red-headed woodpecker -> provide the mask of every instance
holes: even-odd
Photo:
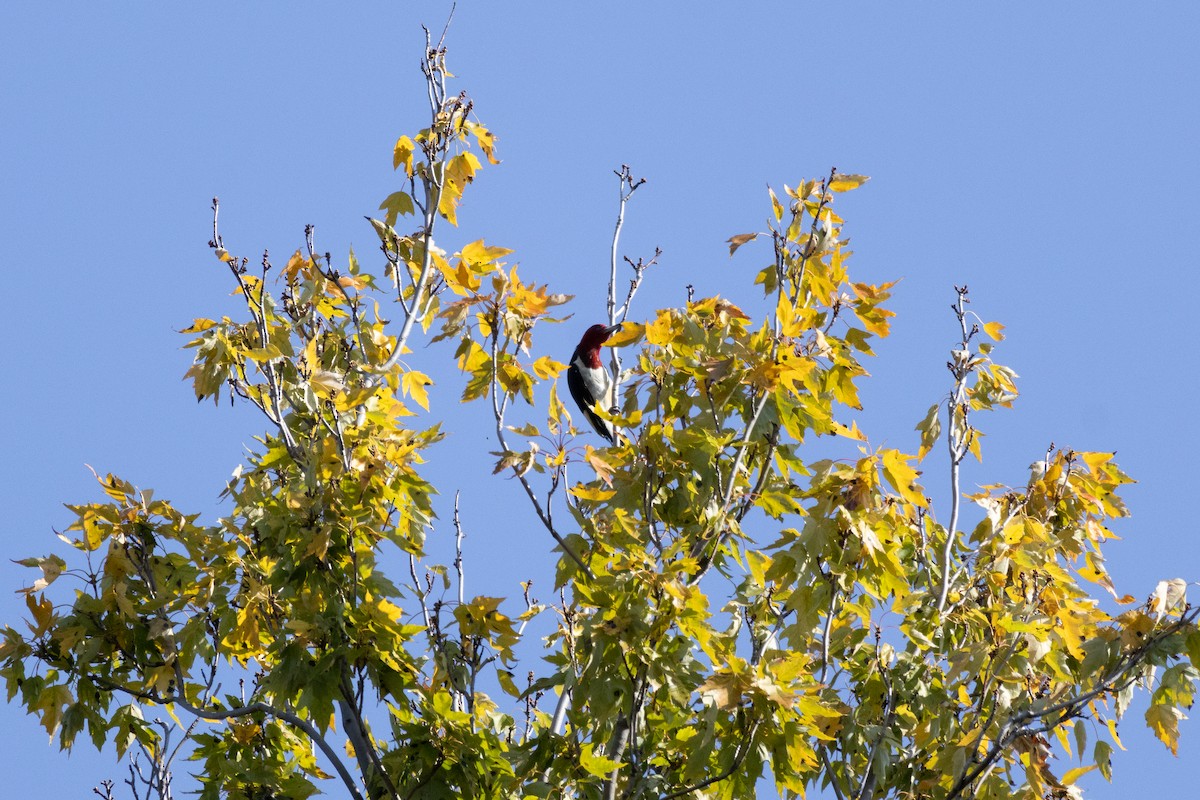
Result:
[[[615,429],[596,413],[596,406],[607,409],[612,400],[612,376],[601,363],[600,348],[622,324],[611,325],[596,324],[587,329],[572,355],[567,374],[567,381],[571,395],[596,432],[611,444],[616,442]]]

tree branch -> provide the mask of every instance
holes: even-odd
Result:
[[[952,577],[952,564],[954,548],[957,543],[957,527],[961,504],[960,475],[960,466],[969,448],[973,431],[968,422],[969,406],[967,400],[966,379],[973,370],[970,348],[971,332],[967,331],[964,304],[969,302],[967,286],[956,287],[957,301],[952,307],[959,322],[962,333],[961,348],[953,352],[949,367],[955,379],[954,389],[948,402],[948,420],[947,443],[950,458],[951,478],[951,513],[942,555],[942,576],[938,604],[938,614],[942,614],[945,609]],[[960,414],[962,422],[955,424]]]
[[[510,452],[504,433],[504,409],[499,398],[503,388],[500,384],[498,376],[499,336],[499,326],[501,322],[497,311],[497,318],[493,321],[491,349],[492,369],[491,394],[498,441],[504,453]],[[584,561],[574,552],[555,528],[552,521],[542,507],[524,473],[515,467],[512,471],[520,483],[534,508],[540,521],[568,557],[572,559],[589,578],[594,577]]]

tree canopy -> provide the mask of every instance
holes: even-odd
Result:
[[[608,297],[610,368],[619,386],[613,410],[599,410],[621,433],[615,446],[601,447],[562,399],[563,364],[542,344],[564,329],[572,298],[519,274],[509,248],[474,239],[451,253],[434,243],[479,172],[498,164],[496,140],[467,95],[449,89],[444,44],[430,39],[423,63],[430,105],[428,126],[394,145],[397,186],[370,221],[381,243],[375,266],[318,252],[311,234],[283,265],[242,256],[222,239],[214,200],[212,246],[245,306],[239,317],[197,318],[184,330],[195,357],[188,374],[198,400],[230,398],[256,407],[267,424],[253,452],[226,487],[228,512],[211,525],[115,475],[97,476],[106,499],[70,506],[69,554],[28,558],[28,632],[6,626],[0,656],[10,701],[21,702],[68,749],[81,734],[151,765],[129,782],[134,795],[168,797],[178,757],[192,759],[204,798],[305,797],[319,790],[358,798],[477,797],[753,797],[764,778],[786,796],[821,790],[844,798],[1074,797],[1086,771],[1109,774],[1120,721],[1139,687],[1150,695],[1144,722],[1173,751],[1200,665],[1200,637],[1182,578],[1163,580],[1148,599],[1119,594],[1103,566],[1109,521],[1127,514],[1118,492],[1129,480],[1108,453],[1055,450],[1037,454],[1027,483],[965,492],[960,465],[984,454],[980,415],[1009,407],[1018,394],[1014,372],[993,359],[1004,326],[975,316],[966,287],[955,288],[945,396],[916,425],[916,453],[874,445],[853,419],[873,342],[889,334],[891,285],[855,282],[838,198],[868,179],[836,170],[768,192],[766,230],[731,235],[728,254],[764,298],[752,308],[701,292],[680,306],[642,314],[636,301],[655,259],[619,261],[620,220],[641,181],[623,168]],[[443,444],[425,359],[452,358],[463,376],[462,400],[495,419],[495,470],[527,501],[557,568],[557,603],[537,603],[514,577],[511,597],[468,596],[461,548],[442,566],[425,556],[430,532],[462,541],[459,522],[435,517],[422,454]],[[949,453],[949,497],[940,507],[922,485],[921,461],[937,446]]]

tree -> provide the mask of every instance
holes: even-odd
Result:
[[[1101,557],[1109,519],[1126,514],[1117,492],[1128,480],[1107,453],[1045,452],[1025,485],[963,495],[958,472],[968,456],[983,460],[978,413],[1011,405],[1015,374],[991,359],[1003,326],[976,318],[961,287],[953,306],[961,342],[950,354],[947,396],[920,422],[917,454],[873,446],[850,418],[873,339],[888,335],[890,286],[852,282],[837,197],[867,180],[837,171],[770,195],[770,229],[731,237],[730,252],[761,247],[770,256],[753,278],[766,299],[758,310],[706,296],[635,322],[634,299],[654,261],[632,261],[628,289],[618,293],[618,243],[625,207],[641,183],[624,168],[609,282],[608,323],[626,323],[609,342],[620,404],[609,416],[623,437],[601,450],[577,436],[558,386],[566,366],[541,352],[542,334],[570,298],[520,277],[505,248],[474,240],[450,254],[433,243],[440,221],[457,226],[457,206],[478,171],[496,163],[495,142],[467,95],[448,91],[444,44],[428,40],[423,65],[430,97],[430,125],[393,149],[401,187],[380,206],[381,274],[317,251],[311,235],[282,268],[236,256],[223,243],[214,199],[212,247],[245,303],[244,318],[197,319],[186,329],[196,360],[189,373],[198,399],[237,398],[259,409],[269,428],[226,488],[231,511],[211,526],[115,476],[98,476],[108,500],[72,506],[71,561],[55,554],[21,562],[42,573],[26,590],[30,633],[6,627],[0,654],[8,690],[69,748],[85,729],[95,745],[140,752],[150,768],[130,772],[134,796],[168,797],[177,754],[197,760],[203,797],[305,797],[332,780],[350,797],[751,797],[765,773],[786,793],[822,787],[841,798],[1073,796],[1084,771],[1107,773],[1120,719],[1139,685],[1150,691],[1146,723],[1173,750],[1200,666],[1200,637],[1182,579],[1163,581],[1145,602],[1117,596]],[[437,527],[421,457],[441,439],[410,341],[426,332],[450,349],[464,377],[463,402],[480,401],[496,420],[496,472],[512,476],[558,553],[556,606],[465,594],[461,548],[450,566],[425,559],[425,536]],[[949,453],[951,491],[942,514],[920,484],[919,462],[943,441]],[[536,617],[553,618],[541,647],[524,632]],[[1065,772],[1051,761],[1054,743],[1080,763]],[[962,525],[964,499],[982,510],[977,525]],[[1094,586],[1109,592],[1122,613],[1104,612]]]

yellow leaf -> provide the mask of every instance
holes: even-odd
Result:
[[[594,744],[589,742],[580,747],[579,763],[588,773],[598,778],[603,778],[621,766],[621,762],[611,759],[604,755],[594,752]]]
[[[495,136],[487,129],[478,123],[466,122],[464,126],[474,135],[479,146],[483,150],[488,161],[492,164],[500,164],[499,160],[494,156],[495,140]]]
[[[31,706],[32,710],[41,711],[41,723],[50,736],[54,736],[57,732],[61,723],[65,707],[74,704],[74,698],[69,688],[65,685],[58,685],[48,687],[42,690],[35,701]]]
[[[557,377],[567,366],[547,356],[539,357],[533,364],[532,368],[535,375],[540,379],[544,380],[550,378]]]
[[[885,450],[882,454],[882,465],[885,479],[893,486],[903,499],[920,507],[924,507],[928,504],[916,482],[919,473],[911,467],[903,454],[895,450]]]
[[[609,499],[615,495],[615,491],[603,489],[599,487],[589,487],[582,484],[578,484],[569,490],[570,494],[581,499],[593,501],[603,501]]]
[[[423,408],[429,411],[428,394],[425,387],[434,383],[427,375],[418,371],[410,371],[403,373],[401,383],[403,391]]]
[[[1025,527],[1020,519],[1008,523],[1003,529],[1002,533],[1005,543],[1011,547],[1021,542],[1024,536]]]
[[[480,239],[464,246],[459,254],[462,259],[472,264],[481,266],[489,264],[515,251],[499,246],[488,246],[484,244],[484,240]]]
[[[333,371],[321,369],[315,369],[310,376],[309,381],[317,395],[323,397],[334,394],[340,391],[344,388],[344,382],[341,375]]]
[[[215,326],[216,324],[212,319],[196,318],[190,326],[181,330],[180,333],[195,333],[204,331]]]
[[[415,150],[415,143],[407,136],[401,136],[397,141],[394,149],[393,160],[393,168],[398,169],[402,163],[405,167],[405,172],[408,177],[412,177],[413,173],[413,154]]]
[[[803,318],[798,316],[787,295],[781,294],[776,310],[779,323],[780,335],[784,337],[797,337],[801,335]],[[817,334],[822,333],[818,329]]]
[[[450,159],[446,166],[446,177],[448,181],[452,181],[460,186],[473,180],[476,171],[481,168],[481,164],[476,156],[470,152],[465,152]]]
[[[1118,735],[1117,730],[1116,720],[1110,718],[1106,721],[1107,727],[1114,742],[1122,751],[1126,750]]]
[[[852,190],[864,184],[869,180],[868,176],[856,174],[844,174],[838,173],[834,175],[828,187],[831,191],[838,192],[844,192]]]
[[[1120,633],[1122,644],[1131,649],[1139,647],[1143,644],[1154,628],[1156,622],[1149,615],[1139,610],[1133,610],[1120,615],[1117,620],[1121,625]]]
[[[1103,563],[1091,550],[1085,553],[1086,566],[1078,567],[1078,575],[1091,582],[1096,583],[1104,587],[1116,598],[1115,588],[1108,574],[1103,568]]]
[[[236,741],[243,746],[249,746],[259,734],[261,730],[260,726],[254,723],[243,723],[235,722],[230,725],[231,733]]]
[[[456,211],[459,199],[462,193],[459,185],[451,181],[447,180],[440,197],[438,208],[438,212],[452,225],[457,226]]]
[[[506,670],[501,669],[497,671],[497,676],[502,689],[508,694],[513,697],[520,697],[521,693],[513,680],[512,673]]]
[[[271,344],[263,348],[256,348],[245,351],[246,357],[255,362],[259,363],[268,362],[282,357],[283,355],[277,346]]]
[[[1077,454],[1085,462],[1088,467],[1090,472],[1094,474],[1103,466],[1112,461],[1116,454],[1115,452],[1086,452]]]
[[[587,445],[585,449],[585,459],[593,469],[598,477],[607,485],[611,485],[612,481],[613,469],[612,465],[602,458],[591,445]]]
[[[990,322],[983,325],[984,330],[993,340],[1000,341],[1004,339],[1003,331],[1005,326],[998,322]]]
[[[1175,707],[1163,704],[1153,704],[1146,710],[1145,717],[1148,725],[1154,732],[1158,739],[1164,743],[1171,751],[1173,755],[1177,755],[1178,741],[1178,720],[1183,717],[1182,712]]]
[[[1072,786],[1080,777],[1097,768],[1096,763],[1091,765],[1083,766],[1072,769],[1065,773],[1061,781],[1064,786]]]
[[[645,326],[638,323],[624,322],[620,328],[605,342],[605,346],[610,347],[624,347],[639,342],[645,335]]]
[[[970,453],[975,457],[978,462],[982,462],[981,447],[981,440],[984,434],[977,430],[971,429],[968,447]]]
[[[770,197],[774,216],[777,221],[780,221],[783,213],[783,208],[773,190],[768,187]]]
[[[415,213],[415,208],[411,197],[403,191],[397,191],[389,195],[378,208],[386,211],[385,223],[388,227],[395,225],[399,215],[410,215]]]
[[[399,622],[404,615],[404,610],[386,599],[380,599],[377,604],[377,609],[393,622]]]
[[[923,420],[914,428],[921,433],[919,450],[917,456],[918,462],[922,461],[936,443],[941,433],[940,404],[935,404],[931,406]]]
[[[1085,621],[1080,619],[1069,610],[1057,615],[1057,622],[1056,631],[1070,653],[1077,658],[1083,658],[1082,644],[1088,633],[1085,629]]]
[[[35,636],[40,636],[49,629],[53,620],[53,605],[51,601],[43,596],[40,602],[34,599],[33,593],[26,593],[26,604],[34,618],[36,626],[30,625],[31,630]]]
[[[867,437],[857,426],[857,421],[852,421],[849,427],[836,421],[831,424],[832,432],[836,435],[851,439],[857,441],[866,441]]]

